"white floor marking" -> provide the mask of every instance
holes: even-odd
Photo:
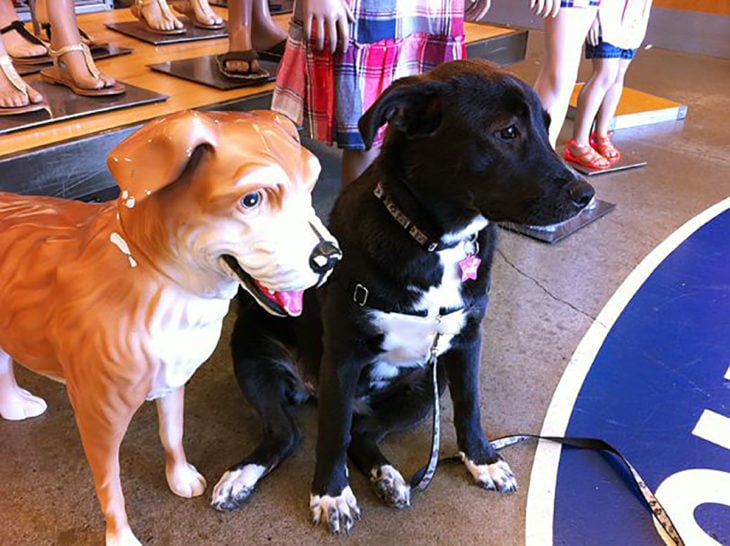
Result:
[[[554,393],[540,435],[553,436],[564,436],[580,389],[591,366],[607,335],[619,316],[641,286],[666,257],[699,228],[730,208],[730,197],[707,209],[684,224],[648,254],[628,276],[610,299],[577,347]],[[559,444],[541,441],[537,447],[530,480],[526,512],[525,546],[548,546],[553,544],[553,525],[556,482],[561,449]]]

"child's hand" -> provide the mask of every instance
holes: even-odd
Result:
[[[302,0],[302,15],[305,38],[310,41],[312,37],[312,24],[316,25],[316,46],[319,51],[324,50],[325,35],[328,39],[330,52],[334,53],[338,47],[344,51],[349,41],[349,31],[348,24],[354,21],[354,17],[346,0]]]
[[[464,19],[467,21],[479,21],[484,17],[490,8],[491,4],[491,0],[465,0],[465,4]]]
[[[599,17],[597,15],[591,27],[588,32],[587,37],[587,41],[590,45],[595,46],[600,42],[601,30]]]
[[[530,0],[530,8],[535,10],[537,15],[540,15],[544,18],[550,16],[555,17],[560,9],[560,0]]]

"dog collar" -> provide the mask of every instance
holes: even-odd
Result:
[[[381,181],[378,181],[373,191],[374,196],[381,201],[386,209],[401,227],[423,248],[429,252],[455,247],[460,241],[453,244],[445,244],[440,239],[434,238],[421,228],[415,224],[393,199],[386,193]]]

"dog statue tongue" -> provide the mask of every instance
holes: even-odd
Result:
[[[298,316],[302,313],[303,305],[303,291],[291,291],[287,292],[274,292],[273,295],[275,301],[285,309],[290,316]]]

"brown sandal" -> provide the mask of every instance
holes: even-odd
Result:
[[[65,86],[72,90],[77,95],[93,97],[100,96],[111,96],[123,94],[126,90],[125,86],[117,81],[114,85],[91,89],[79,87],[71,76],[67,68],[60,59],[64,55],[71,52],[78,51],[82,52],[85,60],[86,67],[89,72],[95,79],[100,80],[101,74],[95,65],[88,46],[82,43],[72,45],[63,47],[57,50],[49,49],[49,54],[53,58],[54,66],[50,68],[43,69],[40,73],[42,79],[48,83]]]
[[[0,116],[16,115],[45,110],[50,114],[49,105],[45,100],[39,103],[35,103],[31,102],[28,92],[28,87],[19,75],[15,69],[11,59],[6,53],[0,56],[0,70],[12,85],[21,93],[28,104],[17,107],[0,107]]]
[[[6,34],[13,31],[17,32],[24,40],[32,44],[42,46],[48,51],[49,44],[43,41],[27,30],[24,24],[21,21],[17,20],[0,29],[0,34]],[[20,65],[29,65],[46,64],[52,61],[48,53],[44,54],[25,57],[19,57],[11,56],[12,61]]]

